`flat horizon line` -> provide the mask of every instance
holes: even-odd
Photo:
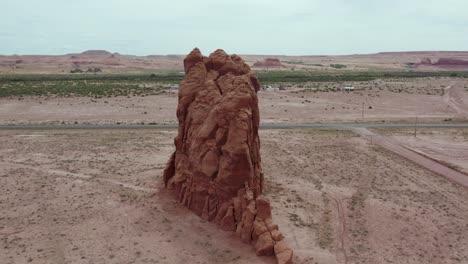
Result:
[[[361,56],[393,54],[401,54],[406,53],[410,54],[427,53],[468,53],[468,50],[464,51],[458,50],[414,50],[410,51],[384,51],[372,53],[361,53],[339,54],[312,54],[298,55],[276,54],[265,54],[243,53],[231,53],[233,54],[237,54],[241,56],[267,56],[300,57],[326,57],[349,56]],[[124,54],[117,52],[113,52],[105,50],[84,50],[86,51],[76,53],[76,52],[67,53],[61,54],[0,54],[0,56],[10,57],[15,56],[54,56],[59,57],[63,56],[88,55],[83,53],[92,51],[96,51],[104,53],[108,53],[110,55],[115,54],[123,56],[134,56],[138,57],[159,56],[186,56],[186,54],[150,54],[144,55]],[[98,56],[100,55],[95,55],[89,54],[89,56]]]

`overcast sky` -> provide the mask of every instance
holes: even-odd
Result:
[[[206,54],[218,48],[222,48],[230,53],[247,54],[310,55],[372,53],[385,51],[444,50],[468,50],[468,0],[239,0],[32,0],[0,0],[0,54],[62,54],[94,49],[103,49],[124,54],[146,55],[153,54],[184,54],[197,46]]]

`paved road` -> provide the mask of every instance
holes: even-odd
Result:
[[[468,175],[455,170],[440,163],[434,160],[424,156],[410,149],[405,147],[395,140],[388,137],[382,136],[374,133],[370,131],[364,127],[356,127],[352,130],[360,135],[365,137],[369,137],[373,144],[376,144],[399,155],[420,165],[434,172],[447,178],[448,179],[465,187],[468,188]]]
[[[297,124],[275,123],[265,123],[260,126],[261,129],[275,129],[298,128],[350,128],[361,127],[365,128],[380,127],[414,127],[415,125],[411,123],[301,123]],[[0,129],[176,129],[179,126],[170,124],[166,125],[159,124],[153,125],[83,125],[77,124],[79,125],[0,125]],[[451,124],[437,123],[417,123],[416,127],[443,127],[447,128],[454,127],[464,127],[468,128],[468,123]]]

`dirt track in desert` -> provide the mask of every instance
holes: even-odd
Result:
[[[354,128],[353,130],[360,135],[366,137],[374,144],[376,144],[401,156],[402,157],[414,162],[421,166],[430,170],[464,187],[468,188],[468,175],[460,171],[453,169],[446,165],[442,164],[442,163],[411,150],[410,148],[406,148],[397,141],[393,140],[390,138],[384,136],[378,135],[372,132],[365,128]]]
[[[0,135],[0,202],[0,254],[6,263],[265,263],[273,263],[274,259],[257,257],[249,245],[245,245],[180,206],[161,187],[162,170],[172,150],[175,131],[135,130],[32,130],[1,130]],[[263,164],[266,182],[266,194],[272,202],[274,218],[287,236],[286,240],[295,249],[295,263],[464,263],[468,261],[466,228],[468,224],[468,196],[466,189],[349,131],[322,129],[261,130]]]

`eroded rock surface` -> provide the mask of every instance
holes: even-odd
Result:
[[[184,60],[185,77],[180,84],[177,116],[179,123],[178,135],[175,139],[176,150],[168,161],[164,174],[164,180],[166,187],[174,191],[179,201],[204,219],[217,223],[221,229],[234,232],[246,243],[252,243],[258,255],[274,255],[277,242],[282,241],[283,236],[272,222],[270,202],[261,196],[263,189],[263,176],[261,166],[259,134],[259,114],[257,92],[260,86],[258,80],[247,64],[237,55],[228,55],[222,50],[217,50],[205,58],[198,49],[194,49]],[[291,253],[291,258],[285,262],[286,257],[277,258],[279,263],[292,263],[292,250],[287,248]],[[282,256],[286,255],[282,249]]]

